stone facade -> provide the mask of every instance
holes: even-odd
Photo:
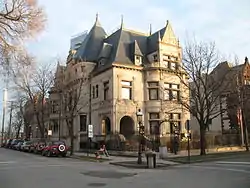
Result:
[[[78,49],[71,50],[67,59],[66,67],[58,64],[55,79],[55,86],[51,88],[49,100],[51,105],[50,124],[53,131],[52,139],[64,139],[69,141],[68,132],[65,120],[64,99],[64,92],[70,88],[81,89],[81,95],[78,105],[77,115],[74,120],[75,150],[86,147],[87,140],[87,130],[88,124],[92,124],[94,128],[94,135],[93,142],[106,141],[111,139],[112,135],[118,135],[119,139],[123,142],[130,139],[137,134],[138,126],[136,114],[140,108],[143,113],[143,123],[145,126],[145,132],[150,138],[153,134],[162,137],[170,137],[177,128],[180,134],[186,132],[185,125],[186,120],[190,118],[190,114],[180,103],[180,97],[189,98],[189,91],[184,90],[179,75],[185,74],[180,70],[182,57],[181,58],[182,50],[169,22],[168,21],[164,28],[152,34],[144,34],[124,28],[123,23],[118,30],[109,36],[106,35],[104,30],[97,19],[94,25]],[[86,78],[86,82],[81,87],[73,82],[79,78]]]

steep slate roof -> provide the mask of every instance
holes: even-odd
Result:
[[[94,25],[79,48],[74,56],[74,58],[79,59],[86,61],[94,62],[96,61],[99,54],[101,48],[103,44],[103,40],[106,36],[106,32],[105,32],[97,18],[96,21]]]
[[[167,37],[170,38],[174,36],[171,25],[167,22],[166,26],[160,30],[149,36],[145,34],[140,33],[130,30],[124,29],[123,24],[121,24],[121,27],[116,31],[107,37],[106,38],[106,33],[99,22],[97,18],[95,23],[88,35],[83,42],[81,46],[77,51],[73,58],[78,59],[85,61],[95,62],[98,63],[95,70],[100,71],[112,66],[113,63],[129,64],[134,65],[134,56],[138,55],[143,57],[143,63],[148,62],[147,57],[148,54],[158,50],[158,42],[162,40],[166,33],[170,31]]]

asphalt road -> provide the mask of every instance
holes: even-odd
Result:
[[[161,188],[178,188],[182,187],[189,188],[236,188],[234,187],[246,188],[250,188],[250,163],[245,159],[241,159],[241,161],[225,161],[209,163],[205,163],[197,165],[184,165],[167,169],[150,170],[146,169],[137,170],[114,166],[104,163],[97,163],[85,162],[69,158],[49,158],[31,154],[0,148],[0,188],[46,188],[50,187],[57,188],[86,188],[91,187],[118,188],[126,188],[131,187],[142,188],[150,188],[154,187]]]

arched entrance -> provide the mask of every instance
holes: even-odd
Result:
[[[121,118],[120,123],[120,134],[125,135],[123,136],[127,139],[134,135],[135,133],[135,129],[134,120],[129,116],[125,116]]]
[[[102,120],[102,134],[105,135],[109,135],[111,132],[111,122],[109,118],[108,117],[104,117]]]

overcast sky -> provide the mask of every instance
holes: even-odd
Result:
[[[244,0],[237,1],[229,0],[150,0],[96,0],[39,0],[39,3],[44,7],[47,14],[48,22],[45,31],[35,40],[27,44],[28,48],[34,55],[38,57],[39,61],[46,62],[54,61],[59,58],[65,61],[70,45],[70,38],[74,35],[82,32],[86,30],[90,30],[94,23],[96,15],[98,12],[101,24],[109,34],[115,31],[120,26],[121,14],[124,18],[124,26],[129,29],[132,29],[144,32],[149,32],[149,25],[152,24],[153,32],[165,26],[166,20],[170,21],[177,36],[182,44],[184,43],[187,35],[194,35],[199,39],[205,41],[215,41],[219,50],[226,55],[233,54],[237,54],[239,58],[243,61],[244,57],[250,54],[250,0]]]

